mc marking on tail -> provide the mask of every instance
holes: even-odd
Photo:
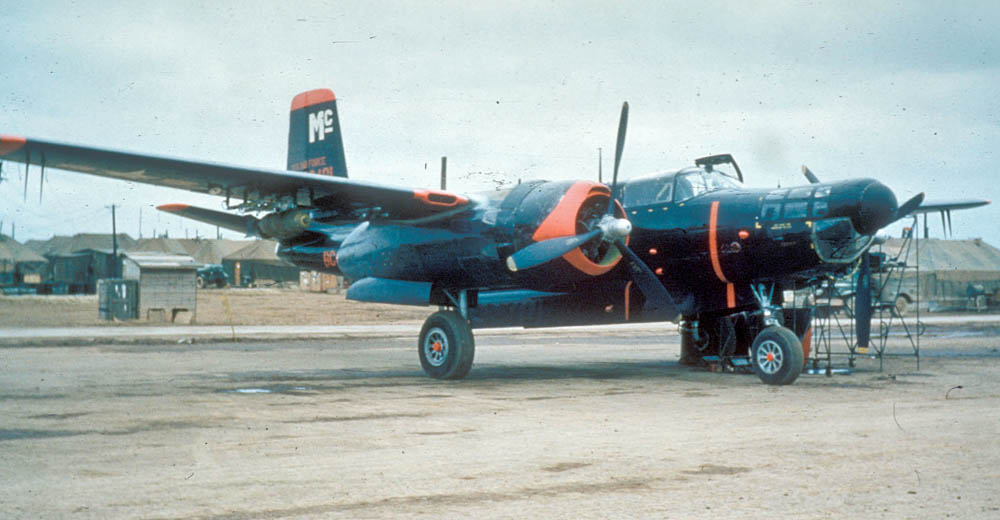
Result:
[[[321,141],[325,139],[325,135],[334,132],[334,114],[332,108],[308,114],[308,125],[309,143],[315,143],[317,139]]]

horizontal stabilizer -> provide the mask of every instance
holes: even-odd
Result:
[[[990,200],[978,199],[957,199],[953,200],[926,200],[910,213],[912,214],[927,213],[941,211],[959,210],[968,209],[984,206],[990,204]]]
[[[167,204],[156,207],[156,209],[227,229],[243,233],[249,236],[259,236],[258,219],[248,215],[238,215],[226,212],[196,207],[185,204]]]

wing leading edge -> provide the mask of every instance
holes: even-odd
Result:
[[[82,173],[227,197],[258,204],[253,209],[268,209],[268,201],[293,200],[297,205],[344,211],[372,211],[389,218],[407,219],[429,216],[469,204],[466,197],[443,191],[399,188],[343,178],[290,171],[245,167],[98,148],[0,134],[0,160]]]

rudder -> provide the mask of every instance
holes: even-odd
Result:
[[[291,104],[288,149],[287,170],[301,171],[330,176],[347,177],[347,171],[335,95],[330,89],[316,89],[301,93],[294,97]]]

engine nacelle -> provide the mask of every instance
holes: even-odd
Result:
[[[337,253],[338,266],[347,277],[357,279],[369,277],[394,280],[429,281],[440,287],[518,287],[551,290],[567,289],[608,272],[621,260],[621,254],[612,243],[596,239],[546,264],[513,273],[506,266],[507,257],[531,243],[558,237],[571,236],[597,229],[605,215],[611,190],[599,183],[565,181],[561,182],[536,182],[519,185],[499,198],[495,193],[479,200],[464,213],[441,220],[439,224],[414,226],[406,223],[372,221],[361,224],[346,237]],[[615,214],[622,218],[625,212],[617,206]]]

